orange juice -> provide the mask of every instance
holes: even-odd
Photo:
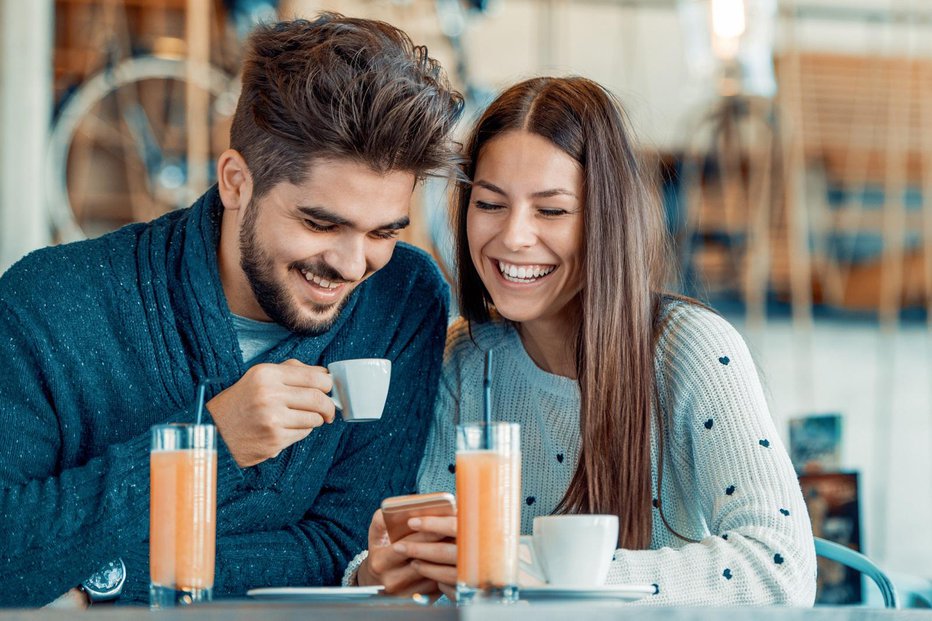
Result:
[[[481,591],[515,586],[517,582],[517,554],[520,531],[520,452],[506,454],[491,450],[457,451],[455,468],[458,524],[457,539],[458,552],[457,565],[458,583]]]
[[[150,575],[152,584],[181,591],[196,591],[212,588],[215,568],[216,506],[216,482],[217,452],[210,449],[180,449],[176,450],[152,450],[150,464]]]

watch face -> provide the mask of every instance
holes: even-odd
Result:
[[[108,595],[118,593],[125,577],[125,567],[121,559],[116,559],[108,563],[98,571],[88,578],[83,584],[86,590],[95,595]]]

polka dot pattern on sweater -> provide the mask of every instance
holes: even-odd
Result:
[[[721,318],[708,310],[676,304],[657,341],[656,378],[666,437],[663,462],[659,461],[658,425],[652,425],[650,500],[653,516],[649,551],[617,549],[606,584],[651,584],[656,594],[651,603],[701,602],[722,605],[807,605],[814,561],[804,540],[811,533],[796,479],[769,414],[753,362],[740,336]],[[522,534],[529,534],[534,516],[551,514],[565,494],[582,450],[579,428],[580,388],[541,370],[527,354],[514,328],[495,321],[485,324],[455,325],[446,365],[451,393],[442,425],[434,424],[442,450],[427,456],[428,467],[422,469],[421,491],[436,491],[439,482],[453,480],[445,471],[456,446],[452,420],[481,420],[483,351],[496,349],[496,396],[501,418],[521,424],[524,462],[533,466],[522,469]],[[763,544],[763,563],[749,561],[749,539]],[[770,587],[776,579],[795,586],[777,596]],[[659,487],[657,465],[662,462],[671,467]],[[686,538],[704,541],[702,546],[689,546]],[[695,506],[700,491],[703,507]],[[777,551],[784,562],[775,562]]]

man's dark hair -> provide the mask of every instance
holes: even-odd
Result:
[[[441,66],[427,55],[426,47],[415,46],[405,33],[384,22],[324,13],[313,21],[299,20],[259,26],[250,36],[243,65],[242,90],[231,128],[231,147],[243,156],[253,177],[253,197],[258,198],[282,180],[297,184],[303,182],[314,159],[350,159],[379,172],[398,171],[413,172],[418,178],[451,170],[459,160],[449,135],[462,110],[462,96],[452,89]]]

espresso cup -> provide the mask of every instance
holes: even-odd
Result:
[[[557,515],[535,517],[533,524],[533,536],[521,537],[521,574],[523,586],[531,586],[545,582],[553,586],[587,588],[603,586],[617,545],[618,529],[618,517],[614,515]]]
[[[332,399],[345,422],[365,422],[379,420],[382,415],[390,385],[391,361],[386,359],[353,359],[329,363],[327,367],[333,379]]]

